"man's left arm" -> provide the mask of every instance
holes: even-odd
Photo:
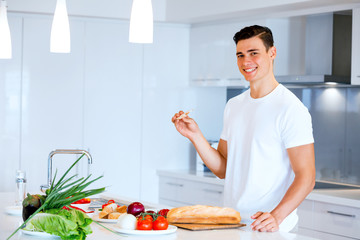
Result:
[[[278,230],[281,223],[291,212],[297,208],[314,187],[315,183],[315,167],[314,144],[308,144],[286,149],[288,154],[295,177],[293,182],[277,207],[270,212],[258,212],[251,217],[256,220],[251,224],[252,229],[263,232],[267,231],[272,232]]]

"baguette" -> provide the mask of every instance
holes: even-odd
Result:
[[[225,208],[209,206],[199,205],[195,205],[193,206],[187,206],[175,208],[172,209],[168,212],[167,217],[169,223],[187,223],[208,224],[238,224],[241,220],[240,213],[235,210],[231,208]]]

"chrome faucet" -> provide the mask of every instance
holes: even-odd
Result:
[[[89,165],[92,164],[92,158],[89,152],[84,150],[70,149],[57,149],[55,150],[50,152],[49,156],[48,157],[48,178],[47,185],[41,185],[40,188],[42,192],[45,192],[47,188],[48,189],[49,189],[52,183],[52,159],[54,155],[59,154],[84,154],[88,159],[88,176],[89,174]]]

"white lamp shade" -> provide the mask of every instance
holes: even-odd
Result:
[[[153,16],[152,5],[151,0],[133,0],[131,15],[130,21],[129,38],[129,42],[136,43],[153,43]]]
[[[57,0],[57,2],[53,20],[51,32],[50,45],[50,52],[59,53],[70,53],[71,49],[70,44],[70,31],[68,15],[66,5],[66,0]]]
[[[10,30],[7,17],[7,6],[6,1],[1,1],[0,4],[0,58],[3,59],[8,59],[12,58],[12,50],[11,37]]]

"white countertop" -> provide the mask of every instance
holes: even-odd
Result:
[[[360,208],[360,189],[314,189],[305,199],[311,200],[318,201],[345,206],[354,207]],[[188,170],[158,170],[157,172],[159,176],[172,177],[188,180],[192,180],[202,182],[223,185],[225,180],[217,178],[214,174],[210,173],[199,173],[194,171]]]
[[[205,183],[215,184],[222,185],[224,184],[224,179],[221,179],[217,177],[211,172],[199,172],[188,170],[158,170],[157,173],[160,176],[169,177],[173,177],[188,180],[193,180]]]
[[[96,239],[99,240],[101,239],[112,240],[126,239],[131,240],[197,240],[201,239],[212,240],[233,240],[237,239],[246,240],[259,240],[263,239],[270,240],[289,240],[293,239],[300,240],[310,240],[315,239],[292,233],[274,232],[276,233],[261,233],[252,231],[248,226],[239,229],[225,230],[195,231],[190,231],[181,229],[177,229],[176,233],[159,236],[140,236],[128,235],[124,236],[118,235],[107,230],[92,222],[93,233],[86,238],[90,240]],[[11,206],[13,203],[13,193],[2,193],[0,195],[0,240],[5,239],[23,222],[21,216],[15,216],[6,214],[4,210],[6,206]],[[19,239],[25,240],[28,239],[39,239],[19,233],[18,233],[10,239]],[[130,201],[123,198],[118,199],[117,197],[112,197],[116,201]],[[152,205],[151,208],[157,208],[161,205]],[[102,224],[111,228],[111,224]]]
[[[314,189],[307,197],[306,199],[311,200],[324,202],[334,204],[345,206],[352,207],[360,208],[360,190],[358,189]]]

